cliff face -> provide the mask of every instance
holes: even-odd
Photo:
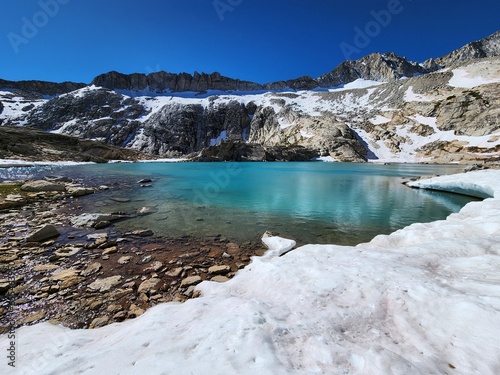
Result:
[[[193,75],[186,73],[175,74],[162,71],[148,74],[133,74],[127,75],[116,72],[111,72],[97,76],[90,84],[111,89],[127,90],[136,91],[149,90],[155,92],[173,91],[174,92],[187,91],[202,92],[208,90],[216,90],[227,91],[231,90],[246,91],[262,90],[263,86],[256,83],[225,77],[217,72],[210,74],[195,72]]]

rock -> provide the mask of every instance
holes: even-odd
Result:
[[[130,199],[128,198],[117,197],[114,197],[110,198],[110,199],[117,202],[122,203],[130,202]]]
[[[10,255],[4,255],[0,256],[0,263],[9,263],[14,261],[18,259],[18,256],[16,254],[12,254]]]
[[[49,239],[56,237],[60,235],[59,231],[52,225],[45,225],[45,226],[33,233],[29,235],[26,239],[27,242],[43,242]]]
[[[159,261],[154,261],[151,265],[143,270],[143,272],[157,272],[163,265],[163,263]]]
[[[117,312],[113,317],[114,320],[118,321],[122,321],[126,319],[128,315],[129,314],[125,311],[119,311],[121,312]]]
[[[72,183],[73,181],[70,177],[64,176],[56,176],[51,175],[43,177],[47,180],[47,181],[59,183]]]
[[[226,245],[226,249],[227,253],[231,255],[235,255],[239,253],[240,251],[240,249],[238,245],[234,243],[229,243],[227,244]]]
[[[228,277],[219,275],[220,276],[215,276],[211,278],[211,281],[218,282],[220,283],[228,281],[229,279]]]
[[[145,237],[154,235],[153,231],[151,230],[136,230],[131,232],[125,233],[125,235],[130,235],[142,237]]]
[[[129,309],[129,317],[131,317],[131,318],[140,316],[144,314],[145,310],[144,310],[140,308],[136,305],[132,303]]]
[[[106,326],[109,322],[109,317],[105,317],[107,316],[103,317],[95,318],[91,323],[89,327],[91,329],[99,328],[102,327]]]
[[[224,275],[230,272],[231,270],[230,266],[226,265],[223,265],[219,266],[213,266],[208,269],[209,274],[212,275]]]
[[[60,271],[52,275],[50,278],[53,281],[64,281],[64,280],[72,278],[79,275],[80,271],[73,269],[66,269],[61,271]]]
[[[96,191],[95,190],[91,188],[81,187],[68,187],[67,190],[68,194],[69,194],[74,197],[79,197],[87,195],[92,194]]]
[[[53,271],[59,268],[59,266],[51,264],[47,264],[43,265],[35,266],[33,269],[33,271],[38,272],[48,272]]]
[[[138,263],[141,264],[146,264],[150,262],[154,259],[154,256],[150,255],[149,255],[145,257]]]
[[[10,282],[2,280],[0,280],[0,294],[5,294],[10,288]]]
[[[98,279],[89,285],[89,288],[100,292],[105,292],[116,286],[121,282],[122,278],[122,276],[116,275],[118,276],[113,276],[102,279]]]
[[[115,313],[122,310],[122,306],[120,305],[114,304],[110,304],[106,309],[107,312],[111,313]]]
[[[183,270],[182,266],[177,268],[175,268],[166,272],[165,275],[172,277],[179,277]]]
[[[139,184],[151,183],[152,181],[152,179],[148,178],[144,178],[146,179],[142,179],[137,182]]]
[[[106,222],[110,223],[123,218],[124,217],[120,215],[100,214],[91,214],[88,213],[73,217],[70,220],[71,224],[76,227],[92,227],[96,228],[96,225],[101,222]]]
[[[117,246],[113,246],[113,247],[108,248],[103,251],[102,255],[104,255],[113,254],[118,252],[118,248]]]
[[[122,264],[123,265],[129,263],[132,258],[131,256],[123,256],[119,258],[117,262],[118,264]]]
[[[21,186],[21,190],[23,191],[32,192],[40,192],[57,191],[61,192],[66,190],[65,186],[61,184],[48,181],[44,180],[34,180],[36,181],[31,181],[27,182]]]
[[[111,222],[107,220],[101,220],[103,221],[99,221],[94,224],[93,227],[97,230],[105,228],[111,225]]]
[[[161,283],[161,279],[156,278],[152,278],[142,282],[139,286],[138,291],[138,293],[144,293],[151,294],[158,290],[158,287],[159,289]]]
[[[83,280],[84,282],[85,278],[77,276],[75,276],[67,278],[60,283],[59,287],[60,289],[64,289],[80,284]],[[52,290],[52,292],[55,292],[55,290]]]
[[[181,283],[181,287],[186,287],[197,284],[202,281],[201,277],[197,275],[195,276],[188,277],[184,279],[183,279]]]
[[[64,247],[66,248],[61,248],[57,250],[53,253],[59,257],[69,257],[76,254],[80,251],[82,250],[82,248],[74,247]]]
[[[81,275],[86,277],[94,274],[98,272],[99,272],[102,267],[102,264],[98,262],[93,262],[86,267],[86,269],[81,272]]]
[[[40,312],[35,314],[34,314],[27,317],[21,320],[20,324],[23,325],[33,323],[38,321],[44,318],[46,314],[45,312]]]

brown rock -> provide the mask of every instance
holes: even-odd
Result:
[[[91,323],[89,327],[91,329],[93,329],[105,326],[106,325],[109,323],[109,317],[102,317],[98,318],[95,318]]]
[[[39,321],[40,320],[44,318],[46,314],[45,312],[41,312],[34,314],[27,317],[22,320],[21,321],[20,323],[24,325],[24,324],[28,324]]]
[[[213,266],[208,269],[209,274],[212,275],[224,275],[230,272],[231,270],[230,266],[226,265],[222,265],[218,266]]]
[[[116,286],[121,282],[122,276],[116,275],[118,276],[113,276],[102,279],[98,279],[89,285],[89,288],[100,292],[105,292]]]
[[[137,317],[142,315],[142,314],[146,311],[140,308],[136,305],[132,303],[129,309],[129,317]]]
[[[195,276],[188,277],[184,279],[183,279],[181,283],[181,287],[185,287],[197,284],[202,281],[201,277],[197,275]]]
[[[147,293],[151,294],[156,291],[157,291],[161,283],[161,280],[157,278],[151,278],[141,283],[138,289],[138,293]]]
[[[84,271],[81,272],[81,275],[86,277],[94,274],[98,272],[102,268],[102,264],[98,262],[94,262],[90,264],[89,264]]]
[[[70,278],[77,276],[80,274],[80,271],[73,269],[67,269],[56,273],[51,276],[51,280],[54,281],[63,281]]]
[[[228,281],[229,279],[228,277],[219,275],[220,276],[215,276],[211,278],[211,281],[218,282],[220,283]]]

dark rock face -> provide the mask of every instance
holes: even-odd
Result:
[[[196,161],[241,161],[309,161],[318,156],[318,152],[314,150],[299,146],[293,146],[289,147],[283,146],[265,147],[261,145],[240,142],[226,141],[214,146],[211,146],[204,149],[197,155],[192,158]]]
[[[14,89],[32,92],[37,94],[53,96],[62,94],[66,93],[82,88],[86,86],[86,84],[82,83],[65,82],[61,83],[57,83],[42,81],[33,80],[23,81],[9,81],[0,79],[0,89]]]
[[[175,73],[159,72],[151,73],[147,75],[138,73],[127,75],[112,71],[95,77],[91,84],[110,89],[130,90],[139,91],[147,89],[158,92],[171,91],[187,91],[202,92],[208,90],[222,90],[227,91],[231,90],[246,91],[262,90],[264,88],[259,84],[226,77],[217,72],[210,74],[196,72],[192,75],[187,73],[173,74]]]
[[[397,56],[393,53],[387,53],[383,54],[377,53],[373,53],[358,60],[352,61],[346,61],[342,63],[331,72],[322,76],[317,79],[320,87],[336,87],[356,80],[360,78],[362,79],[378,81],[394,81],[404,77],[411,77],[423,74],[428,73],[428,70],[417,63],[407,61],[406,58]]]

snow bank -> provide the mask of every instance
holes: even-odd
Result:
[[[328,245],[306,245],[278,257],[292,242],[274,237],[264,239],[271,249],[265,256],[257,258],[227,283],[202,282],[198,287],[203,296],[182,304],[171,303],[155,306],[139,318],[93,330],[71,330],[45,323],[19,329],[16,333],[16,372],[5,365],[1,373],[38,374],[205,374],[483,374],[500,374],[500,210],[499,171],[480,171],[417,182],[419,186],[446,189],[461,185],[470,193],[490,191],[495,198],[469,204],[445,220],[426,224],[415,224],[389,235],[379,236],[369,243],[351,247]],[[8,348],[7,335],[0,337],[0,348]]]

